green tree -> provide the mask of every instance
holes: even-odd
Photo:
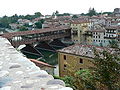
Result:
[[[23,26],[21,26],[20,28],[19,26],[19,31],[27,31],[28,30],[27,27]]]
[[[26,19],[31,20],[35,18],[34,16],[27,14],[29,15],[27,15],[23,18]]]
[[[119,46],[118,47],[118,42],[115,40],[109,40],[109,44],[110,48],[118,48]]]
[[[70,16],[70,14],[68,13],[63,13],[63,16]]]
[[[103,12],[103,14],[107,14],[110,15],[114,13],[110,12]]]
[[[68,70],[68,74],[70,75],[64,77],[64,78],[61,79],[64,80],[64,81],[66,85],[67,86],[68,86],[74,89],[75,90],[96,90],[95,86],[93,85],[95,85],[94,81],[93,76],[90,70],[86,69],[76,71],[74,70],[69,69],[71,70]]]
[[[119,90],[120,88],[120,83],[119,79],[120,81],[119,75],[120,77],[120,65],[119,61],[120,63],[120,58],[118,53],[117,52],[113,54],[112,55],[111,51],[104,51],[100,53],[99,51],[98,53],[96,49],[95,51],[95,57],[93,63],[95,67],[92,68],[94,77],[94,79],[96,83],[99,88],[99,90],[101,90],[100,87],[103,87],[107,89],[105,90]]]
[[[42,24],[41,21],[39,21],[35,23],[36,27],[37,28],[41,29],[42,28]]]
[[[86,14],[82,13],[81,12],[81,16],[86,16]]]
[[[67,67],[66,72],[67,70],[67,77],[66,75],[63,79],[67,86],[68,86],[74,89],[75,90],[95,90],[95,86],[93,85],[95,85],[93,79],[94,81],[91,71],[87,69],[78,70],[74,69],[78,66],[74,64],[68,64],[67,62]]]
[[[0,27],[5,28],[9,28],[10,26],[9,27],[10,22],[10,18],[7,16],[2,16],[4,17],[0,19]]]
[[[40,22],[43,24],[45,21],[45,19],[41,19]]]
[[[32,25],[30,25],[27,23],[25,23],[24,26],[27,27],[32,27]]]
[[[92,9],[90,8],[88,13],[86,14],[89,16],[97,15],[97,13],[95,9],[93,7]]]
[[[55,15],[57,16],[59,13],[60,12],[56,10]]]
[[[16,13],[15,15],[14,15],[8,18],[10,18],[10,23],[16,23],[18,21],[19,17]]]
[[[39,17],[43,15],[39,12],[37,12],[33,15],[36,17]]]
[[[72,18],[78,18],[78,16],[77,15],[73,15]]]

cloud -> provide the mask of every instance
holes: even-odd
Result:
[[[57,10],[61,13],[65,12],[76,13],[82,13],[82,12],[86,13],[90,7],[94,7],[96,10],[100,12],[101,11],[113,11],[114,8],[119,8],[119,5],[120,1],[118,0],[1,0],[0,7],[0,16],[7,15],[12,15],[16,13],[19,14],[33,14],[34,12],[38,12],[38,11],[44,14],[51,14],[56,10]]]

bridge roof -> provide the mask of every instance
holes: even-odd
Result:
[[[11,38],[15,36],[25,35],[32,34],[42,33],[55,31],[62,30],[70,29],[70,27],[66,26],[59,26],[61,27],[48,28],[40,29],[27,31],[21,31],[17,32],[7,33],[0,35],[6,38]]]

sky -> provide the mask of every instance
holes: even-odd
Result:
[[[29,14],[32,15],[36,12],[40,12],[44,15],[47,15],[51,14],[57,10],[60,12],[58,13],[70,13],[74,14],[87,13],[90,7],[92,8],[94,7],[97,12],[113,11],[115,7],[116,8],[120,8],[120,0],[0,0],[0,17],[5,15],[10,16],[14,15],[15,14],[21,15],[25,15]]]

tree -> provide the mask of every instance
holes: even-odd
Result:
[[[55,15],[57,16],[59,13],[56,9]]]
[[[97,13],[93,7],[92,9],[90,8],[88,13],[86,14],[89,16],[97,15]]]
[[[119,46],[118,47],[118,42],[115,40],[109,40],[109,44],[110,48],[118,48]]]
[[[86,16],[86,14],[82,13],[81,12],[81,16]]]
[[[45,19],[41,19],[40,22],[43,24],[45,21]]]
[[[41,29],[42,28],[42,24],[41,21],[39,21],[35,23],[36,27],[37,28]]]
[[[68,13],[63,13],[63,16],[70,16],[70,14]]]
[[[78,16],[77,15],[73,15],[72,18],[78,18]]]
[[[95,85],[93,77],[91,71],[87,69],[79,70],[77,71],[73,70],[69,69],[71,70],[68,70],[69,75],[64,77],[64,78],[61,79],[65,82],[66,86],[73,88],[75,90],[96,90],[95,86],[93,85]]]
[[[40,17],[42,14],[39,12],[37,12],[33,15],[36,17]]]
[[[0,27],[5,28],[9,28],[10,26],[9,27],[10,22],[10,18],[6,16],[2,16],[4,17],[0,19]]]
[[[120,58],[118,53],[117,52],[113,54],[113,53],[110,52],[112,51],[104,51],[100,53],[101,52],[97,52],[95,49],[95,57],[93,63],[95,67],[92,68],[95,81],[98,86],[99,89],[101,90],[100,88],[101,86],[104,87],[105,90],[119,90],[120,88],[120,76],[119,78],[120,74],[120,65],[119,61],[120,63]]]
[[[66,70],[67,74],[63,79],[66,84],[66,86],[68,86],[74,89],[75,90],[95,90],[96,89],[94,85],[95,85],[93,80],[94,80],[92,75],[91,70],[86,69],[78,70],[74,69],[78,66],[74,64],[67,64],[69,63],[66,64],[67,66]]]
[[[112,12],[103,12],[103,14],[107,14],[110,15],[114,13]]]
[[[28,30],[27,27],[23,26],[21,26],[20,28],[19,26],[19,31],[24,31]]]
[[[9,22],[12,23],[16,23],[18,21],[19,17],[16,13],[15,15],[14,15],[10,17],[9,17],[11,21]]]

